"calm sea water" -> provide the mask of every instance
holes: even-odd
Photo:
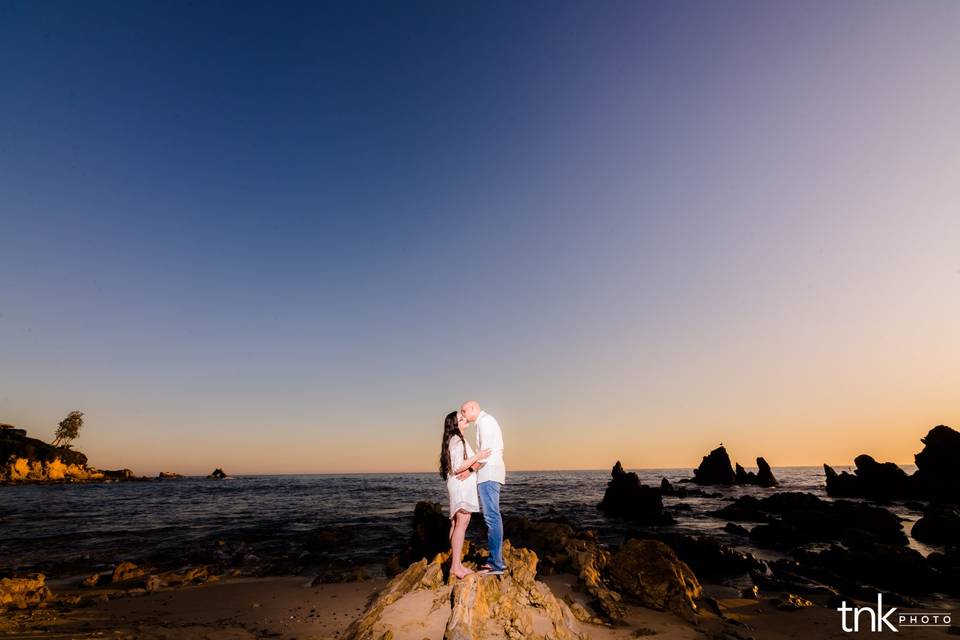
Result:
[[[313,530],[331,527],[352,527],[355,537],[337,553],[359,565],[377,567],[389,553],[400,551],[411,534],[412,509],[418,500],[431,500],[446,505],[445,486],[436,473],[417,474],[307,475],[244,476],[218,481],[199,477],[168,481],[8,486],[0,487],[0,573],[37,567],[53,575],[69,573],[71,568],[111,564],[118,559],[137,559],[149,556],[176,556],[223,539],[256,541],[261,552],[292,550]],[[609,479],[609,471],[510,472],[500,500],[503,513],[538,518],[560,513],[581,526],[597,529],[604,538],[615,542],[625,529],[621,523],[608,520],[596,509]],[[707,533],[764,557],[778,557],[770,552],[743,546],[743,540],[724,533],[725,520],[709,517],[705,512],[727,504],[719,498],[690,498],[682,500],[693,508],[690,512],[673,512],[679,523],[670,530],[692,533]],[[822,467],[774,467],[782,491],[808,491],[826,499]],[[673,482],[692,476],[691,469],[637,469],[643,483],[658,486],[664,476]],[[746,494],[769,495],[770,489],[737,486],[708,488],[731,498]],[[890,509],[911,521],[904,524],[907,531],[921,514],[898,504]],[[664,498],[665,507],[682,501],[676,498]],[[930,550],[916,543],[910,543],[926,554]]]

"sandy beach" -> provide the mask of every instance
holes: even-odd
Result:
[[[322,640],[339,638],[369,602],[388,583],[384,579],[310,586],[310,580],[300,576],[260,578],[229,578],[205,584],[133,595],[110,589],[81,589],[54,582],[51,587],[58,598],[82,594],[86,603],[72,606],[53,601],[48,606],[26,611],[10,611],[0,619],[0,637],[14,639],[70,639],[115,638],[123,640],[250,640],[276,637],[286,640]],[[704,593],[716,599],[727,622],[711,611],[703,611],[699,625],[695,626],[674,614],[630,605],[625,620],[613,627],[583,624],[582,631],[595,640],[613,640],[648,636],[670,640],[686,640],[698,638],[752,638],[767,640],[796,640],[812,638],[841,638],[850,636],[840,630],[839,614],[826,604],[826,597],[811,596],[816,605],[799,611],[781,611],[768,599],[752,600],[741,598],[729,587],[705,584]],[[408,601],[390,613],[399,623],[393,637],[398,640],[442,639],[445,613],[425,619],[416,616]],[[577,578],[566,573],[541,578],[557,596],[583,602],[587,600],[576,588]],[[909,630],[910,638],[942,638],[949,632],[944,628],[914,629]]]

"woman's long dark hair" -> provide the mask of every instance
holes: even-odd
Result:
[[[466,451],[465,443],[458,427],[458,412],[455,411],[448,414],[445,418],[443,432],[440,455],[440,475],[445,481],[453,470],[450,466],[449,443],[450,439],[455,436],[460,438],[464,445],[464,455]]]

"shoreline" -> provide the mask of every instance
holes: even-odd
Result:
[[[298,640],[337,640],[388,582],[384,579],[312,585],[305,576],[273,576],[269,577],[228,577],[212,582],[161,589],[151,592],[125,592],[115,589],[83,589],[66,585],[72,578],[51,582],[56,600],[31,610],[12,610],[0,619],[0,638],[86,639],[112,637],[121,640],[254,640],[258,638],[294,638]],[[765,640],[791,640],[850,637],[840,629],[840,616],[824,594],[804,594],[814,605],[800,610],[778,609],[776,594],[761,594],[759,599],[744,598],[729,586],[704,582],[704,595],[715,604],[712,611],[704,606],[698,625],[671,613],[628,604],[625,620],[614,625],[580,624],[587,637],[599,640],[624,640],[648,635],[663,640],[690,640],[704,638],[761,638]],[[577,588],[577,576],[565,573],[538,576],[558,598],[585,604],[588,597]],[[397,640],[418,640],[443,636],[411,614],[392,636]],[[911,628],[911,638],[941,638],[947,632],[946,628]],[[62,600],[82,593],[86,601],[80,604],[65,604]],[[870,606],[869,602],[852,601],[851,606]],[[943,602],[956,610],[960,602]]]

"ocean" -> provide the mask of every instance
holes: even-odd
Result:
[[[0,487],[0,575],[37,569],[61,577],[110,566],[120,559],[136,561],[182,558],[185,562],[224,541],[247,541],[251,553],[265,557],[278,554],[294,558],[311,532],[335,527],[350,532],[349,540],[324,553],[342,562],[366,568],[368,575],[383,575],[385,557],[402,549],[411,535],[413,506],[420,500],[440,502],[446,511],[445,485],[437,473],[300,475],[237,476],[226,480],[211,480],[201,477],[145,482],[45,484]],[[581,527],[596,529],[603,540],[619,543],[627,525],[604,517],[597,509],[610,476],[609,470],[509,472],[501,498],[502,513],[534,519],[562,515]],[[705,514],[726,504],[723,498],[664,498],[665,508],[682,501],[691,506],[691,511],[671,511],[678,522],[668,530],[709,536],[769,560],[782,555],[750,546],[744,538],[732,536],[723,530],[726,520]],[[774,467],[781,491],[806,491],[828,500],[822,467]],[[674,483],[693,474],[691,469],[636,469],[643,483],[657,487],[664,476]],[[729,498],[747,494],[765,496],[776,490],[752,486],[704,487]],[[921,513],[899,502],[888,507],[903,519],[907,533]],[[925,555],[932,550],[911,539],[911,545]],[[481,527],[472,524],[473,538]]]

